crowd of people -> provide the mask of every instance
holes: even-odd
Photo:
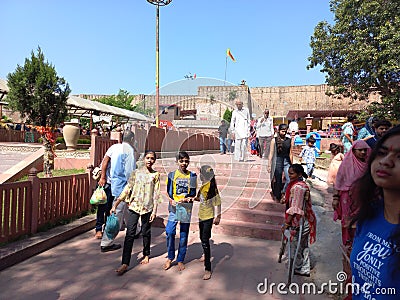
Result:
[[[372,116],[367,119],[364,127],[357,131],[355,127],[356,116],[349,113],[346,123],[337,130],[340,143],[330,143],[329,150],[332,156],[328,172],[327,181],[333,192],[332,206],[334,210],[334,220],[341,220],[341,246],[343,254],[343,270],[347,275],[347,283],[358,284],[359,290],[349,290],[346,299],[367,299],[379,288],[394,288],[398,291],[392,296],[385,295],[386,299],[397,299],[400,291],[400,208],[398,174],[400,166],[400,125],[393,127],[390,121]],[[306,173],[301,164],[293,164],[293,137],[290,133],[298,131],[297,119],[288,124],[280,124],[275,131],[268,110],[264,110],[264,116],[252,122],[247,111],[238,100],[230,128],[234,133],[239,132],[240,146],[250,140],[252,154],[256,154],[263,158],[267,157],[271,183],[271,196],[273,200],[286,204],[285,221],[282,230],[291,229],[291,249],[295,248],[298,241],[299,246],[294,272],[298,275],[309,276],[308,240],[312,244],[315,240],[315,216],[312,209],[308,186],[305,179],[313,176],[316,157],[322,151],[315,146],[316,138],[312,135],[308,136],[299,157],[301,162],[307,167]],[[235,148],[235,160],[242,161],[246,159],[246,147]],[[299,218],[304,219],[302,235],[299,235]],[[254,151],[258,145],[259,153]]]
[[[343,254],[343,270],[347,275],[347,283],[357,284],[359,289],[349,290],[346,299],[370,299],[376,290],[392,288],[400,289],[399,277],[400,273],[400,253],[399,249],[400,223],[400,207],[399,203],[400,185],[396,184],[396,175],[399,171],[400,135],[400,125],[393,127],[391,122],[371,116],[367,119],[364,127],[357,133],[354,128],[355,115],[348,115],[348,122],[343,125],[341,139],[342,145],[331,143],[330,147],[332,158],[328,173],[327,183],[333,187],[333,194],[332,207],[334,211],[334,220],[341,220],[341,246]],[[393,295],[385,295],[385,299],[398,299],[398,292]],[[344,154],[340,153],[342,146]],[[379,299],[384,296],[379,296],[374,299]],[[364,258],[366,253],[369,259]],[[397,279],[392,281],[392,276]],[[370,224],[375,225],[373,229]]]
[[[143,238],[143,257],[140,264],[148,264],[150,259],[151,226],[157,215],[157,209],[162,200],[160,186],[160,173],[152,168],[156,160],[156,153],[151,150],[146,150],[141,161],[137,163],[138,155],[135,146],[135,134],[128,130],[123,133],[123,143],[112,145],[107,151],[101,164],[101,175],[97,185],[103,187],[107,196],[107,203],[98,205],[95,232],[95,238],[101,239],[100,246],[101,253],[120,249],[121,245],[114,242],[119,230],[111,235],[107,232],[107,217],[113,214],[118,220],[119,229],[126,228],[121,264],[116,270],[117,275],[122,275],[128,271],[134,240],[138,238],[137,229],[141,221],[141,234]],[[190,159],[188,153],[181,150],[176,156],[177,170],[169,173],[167,177],[167,191],[169,198],[169,214],[166,229],[167,259],[163,266],[164,270],[169,270],[176,259],[179,271],[183,271],[185,267],[184,262],[186,254],[193,203],[199,201],[199,222],[200,238],[203,250],[203,257],[205,272],[203,276],[204,281],[210,279],[212,274],[210,241],[212,225],[218,225],[221,218],[221,202],[215,177],[214,171],[209,165],[203,165],[199,170],[201,185],[198,190],[197,173],[188,170]],[[179,222],[180,228],[178,254],[175,258],[175,244],[176,228]]]
[[[400,173],[400,126],[392,127],[390,122],[371,117],[357,134],[353,127],[354,117],[350,115],[342,130],[341,143],[331,143],[329,149],[332,155],[327,181],[332,186],[333,198],[334,220],[341,220],[341,246],[343,250],[343,270],[347,273],[348,283],[366,284],[371,289],[382,287],[400,287],[399,279],[400,271],[400,185],[398,181]],[[316,155],[322,151],[315,146],[316,139],[310,134],[298,158],[306,165],[306,172],[301,164],[293,164],[293,138],[288,133],[289,125],[280,124],[276,133],[268,109],[264,110],[264,115],[252,124],[255,132],[251,133],[250,111],[238,100],[230,124],[223,120],[218,130],[220,134],[220,153],[225,154],[231,149],[226,140],[232,139],[234,146],[234,159],[239,162],[246,161],[248,153],[247,143],[255,135],[261,146],[259,155],[267,160],[268,170],[270,174],[272,200],[286,204],[284,230],[289,229],[291,233],[290,241],[293,245],[292,250],[298,246],[294,268],[295,275],[310,276],[309,244],[315,243],[317,226],[308,184],[306,178],[313,177]],[[134,147],[134,134],[126,130],[122,144],[111,145],[102,162],[102,174],[98,184],[104,187],[108,198],[107,204],[99,205],[97,216],[96,237],[101,239],[101,252],[118,250],[122,246],[114,243],[115,237],[103,234],[105,219],[108,214],[116,214],[121,226],[125,223],[127,227],[121,265],[116,271],[120,275],[128,271],[133,243],[135,239],[138,224],[141,219],[143,242],[143,264],[149,263],[151,234],[151,224],[156,219],[158,205],[162,200],[160,194],[160,174],[152,168],[157,158],[155,152],[150,150],[146,151],[140,168],[136,169],[137,154]],[[210,242],[212,226],[221,223],[221,202],[213,169],[207,165],[201,167],[198,171],[202,183],[199,189],[197,174],[188,170],[190,159],[188,153],[182,151],[176,156],[177,170],[168,174],[167,181],[168,206],[169,214],[166,229],[167,259],[163,266],[166,271],[176,262],[179,271],[183,272],[193,204],[199,202],[199,226],[205,272],[202,279],[207,280],[211,278]],[[367,299],[368,291],[349,293],[348,298]],[[175,256],[175,236],[178,223],[180,227],[178,252]]]

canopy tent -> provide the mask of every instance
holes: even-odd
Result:
[[[3,99],[8,92],[9,90],[6,80],[5,80],[1,78],[0,79],[0,100]]]
[[[358,114],[360,110],[289,110],[286,116],[286,119],[294,119],[301,118],[303,119],[308,116],[308,113],[311,117],[318,118],[325,118],[340,117],[344,118],[350,113],[354,114]]]
[[[80,117],[92,118],[94,116],[105,116],[100,119],[112,119],[113,116],[117,117],[120,122],[136,121],[147,122],[154,122],[154,119],[148,117],[142,114],[128,110],[108,105],[95,101],[93,101],[75,96],[69,96],[67,103],[68,113],[73,116]],[[6,80],[0,78],[0,100],[5,97],[9,90]],[[7,105],[8,103],[2,101],[1,105]]]
[[[100,116],[113,116],[117,117],[121,121],[132,121],[153,122],[154,120],[142,114],[132,111],[108,105],[99,102],[86,99],[75,96],[69,96],[67,103],[68,110],[69,114],[74,116],[91,118],[93,115]]]

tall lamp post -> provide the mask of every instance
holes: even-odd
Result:
[[[165,6],[171,3],[173,1],[171,0],[147,0],[147,2],[156,6],[156,126],[159,127],[159,75],[159,7],[161,6]]]

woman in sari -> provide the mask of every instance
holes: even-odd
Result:
[[[344,158],[344,156],[341,152],[340,146],[334,143],[331,143],[329,149],[331,153],[332,157],[332,158],[328,171],[327,179],[327,183],[334,186],[336,181],[336,176],[339,168]]]
[[[347,275],[348,281],[351,282],[351,270],[347,258],[350,254],[352,249],[352,245],[355,233],[355,224],[351,225],[350,222],[357,212],[357,208],[353,203],[351,192],[351,190],[355,182],[363,175],[367,168],[368,164],[367,162],[371,152],[371,149],[364,140],[358,140],[353,143],[348,153],[347,151],[337,173],[332,204],[332,208],[334,209],[334,220],[341,220],[342,242],[341,247],[344,253],[343,258],[343,270]]]

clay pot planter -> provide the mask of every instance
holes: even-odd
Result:
[[[77,143],[80,135],[79,121],[77,119],[73,119],[69,122],[64,122],[65,126],[63,128],[63,135],[67,149],[67,150],[71,151],[75,151],[77,147]]]

